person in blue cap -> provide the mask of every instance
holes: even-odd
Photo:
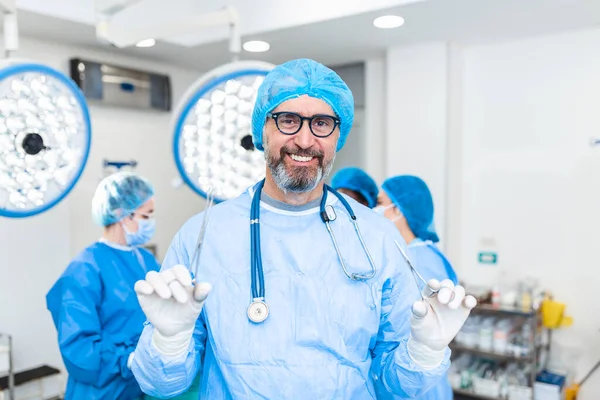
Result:
[[[455,286],[459,283],[456,273],[448,260],[436,245],[439,240],[435,227],[434,218],[434,205],[431,193],[426,183],[419,177],[407,175],[388,178],[384,181],[375,211],[380,213],[393,222],[406,242],[408,253],[413,265],[426,280],[435,279],[444,282],[452,282]],[[444,378],[426,393],[418,397],[419,400],[450,400],[454,397],[448,378]],[[398,398],[381,386],[378,386],[378,400]]]
[[[57,331],[59,348],[68,373],[65,400],[98,399],[111,399],[130,400],[142,398],[143,394],[128,364],[142,330],[145,318],[134,291],[134,283],[151,271],[157,271],[161,268],[153,255],[141,246],[151,239],[155,230],[154,210],[155,206],[153,186],[147,180],[130,172],[119,172],[101,180],[92,200],[92,214],[94,222],[103,227],[103,235],[99,240],[86,248],[74,258],[47,294],[46,301]]]
[[[377,200],[379,189],[377,184],[366,172],[359,168],[355,167],[347,167],[339,170],[333,177],[330,185],[338,191],[347,195],[366,207],[373,208],[377,205]]]
[[[449,345],[476,303],[472,296],[466,296],[463,287],[430,282],[437,294],[423,301],[396,244],[404,242],[396,229],[383,218],[325,185],[324,181],[331,171],[336,152],[342,149],[351,129],[355,105],[350,89],[334,71],[312,60],[300,59],[284,63],[271,70],[258,89],[252,122],[254,148],[265,153],[266,177],[238,197],[215,205],[210,210],[200,252],[196,252],[204,219],[204,212],[192,217],[173,238],[160,272],[150,272],[134,286],[147,321],[132,358],[132,370],[144,393],[167,399],[186,390],[201,370],[200,399],[375,399],[374,380],[405,399],[424,393],[444,376],[449,366]]]

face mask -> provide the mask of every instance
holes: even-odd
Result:
[[[390,209],[390,208],[394,207],[394,205],[393,203],[386,206],[384,206],[380,205],[373,208],[374,211],[383,216],[386,210]]]
[[[125,236],[126,242],[129,246],[137,246],[142,245],[150,241],[153,236],[155,232],[156,225],[154,217],[151,219],[141,219],[137,221],[138,225],[138,230],[135,232],[130,232],[123,226],[125,232]]]
[[[393,203],[386,206],[377,206],[372,209],[377,212],[379,214],[385,217],[384,215],[385,211],[395,206],[394,205]],[[394,223],[404,217],[403,216],[401,213],[400,215],[396,216],[390,220],[390,221]]]

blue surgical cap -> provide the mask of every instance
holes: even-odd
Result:
[[[150,199],[154,194],[154,190],[149,181],[131,172],[122,171],[111,175],[103,179],[98,186],[94,195],[92,202],[92,217],[95,223],[102,226],[107,226],[117,222],[130,215],[137,209]]]
[[[351,91],[344,81],[333,71],[327,67],[315,61],[308,59],[298,59],[287,62],[276,67],[267,75],[258,90],[252,117],[252,124],[253,142],[257,150],[263,151],[263,130],[268,114],[285,101],[305,95],[322,100],[329,104],[340,121],[340,136],[337,146],[337,151],[341,150],[352,127],[354,116],[354,99]]]
[[[367,202],[369,207],[372,208],[376,206],[379,189],[376,183],[366,172],[359,168],[353,167],[348,167],[340,170],[333,176],[331,186],[335,189],[348,189],[357,192],[363,196]]]
[[[404,175],[389,178],[383,182],[382,188],[394,204],[399,209],[406,219],[409,226],[415,236],[423,240],[430,240],[434,242],[440,242],[435,230],[434,217],[434,206],[432,196],[425,182],[416,176]]]

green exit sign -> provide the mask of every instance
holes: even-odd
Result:
[[[493,252],[480,252],[478,255],[478,262],[482,264],[497,264],[497,254]]]

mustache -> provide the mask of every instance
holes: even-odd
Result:
[[[280,148],[280,152],[281,160],[287,154],[291,154],[299,156],[310,157],[320,158],[322,160],[324,156],[324,152],[322,150],[310,148],[308,149],[303,149],[297,146],[291,146],[287,145]]]

